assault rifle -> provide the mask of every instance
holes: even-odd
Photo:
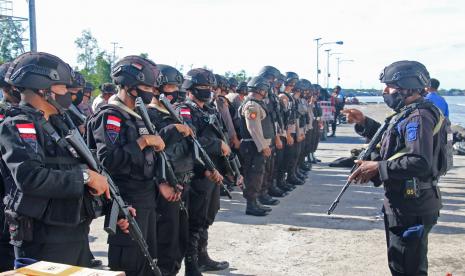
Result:
[[[76,128],[70,130],[70,132],[65,138],[75,151],[88,166],[92,170],[97,172],[106,177],[109,187],[111,198],[111,207],[105,217],[105,223],[104,230],[111,235],[116,233],[116,227],[119,214],[129,222],[129,235],[137,244],[139,248],[148,262],[155,276],[163,276],[157,265],[157,259],[152,258],[148,249],[148,246],[144,238],[141,230],[137,222],[129,211],[129,207],[123,200],[117,187],[114,183],[110,175],[98,161],[87,146],[79,132]]]
[[[393,116],[390,116],[386,118],[384,123],[377,131],[366,148],[359,154],[358,160],[362,160],[365,161],[370,159],[371,155],[375,150],[377,146],[381,140],[382,136],[387,129],[390,124],[391,120]],[[351,181],[347,181],[334,201],[331,205],[327,212],[328,215],[331,215],[337,206],[341,198],[352,183]],[[352,168],[350,172],[351,174],[357,169],[359,165],[355,164]]]
[[[173,168],[169,160],[164,151],[155,152],[158,157],[162,162],[162,170],[166,169],[166,177],[162,177],[162,181],[168,182],[173,188],[177,192],[179,192],[177,185],[179,182],[176,176]],[[145,105],[139,96],[135,101],[135,108],[138,114],[141,116],[142,120],[150,135],[159,135],[155,127],[151,121],[149,116]],[[181,199],[180,201],[181,209],[187,211]]]
[[[216,168],[213,162],[208,154],[197,139],[193,136],[189,136],[189,140],[193,143],[195,150],[199,152],[200,153],[200,157],[202,160],[205,166],[208,171],[213,172],[217,169]],[[169,112],[172,119],[176,121],[176,123],[183,124],[187,125],[184,121],[177,113],[174,109],[169,100],[163,95],[161,95],[159,99],[161,103],[166,109]],[[228,197],[228,198],[232,199],[232,197],[228,189],[221,183],[222,188],[225,192]]]

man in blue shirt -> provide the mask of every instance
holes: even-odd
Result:
[[[428,93],[425,97],[427,99],[434,103],[442,112],[444,116],[449,117],[449,112],[448,105],[447,103],[443,97],[439,95],[437,91],[440,84],[440,83],[437,79],[431,78],[431,86],[426,89]]]

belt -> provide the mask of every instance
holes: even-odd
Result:
[[[241,139],[241,142],[254,142],[253,139]]]

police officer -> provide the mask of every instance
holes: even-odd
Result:
[[[159,101],[160,94],[167,98],[173,104],[178,100],[179,92],[179,88],[182,84],[183,80],[182,74],[175,68],[169,65],[157,64],[160,71],[157,81],[158,87],[151,102],[147,107],[148,114],[152,122],[155,126],[166,144],[165,152],[171,163],[180,186],[179,189],[183,192],[182,196],[184,202],[186,195],[186,191],[194,175],[194,161],[191,146],[185,138],[190,135],[192,135],[192,131],[189,127],[182,124],[177,124],[163,105]],[[162,196],[158,196],[157,201],[157,212],[158,216],[157,225],[157,234],[158,266],[164,275],[176,275],[181,267],[181,263],[185,255],[188,241],[188,224],[187,211],[182,201],[170,202]]]
[[[312,110],[309,102],[310,98],[310,91],[312,86],[311,82],[306,79],[302,79],[300,80],[302,87],[302,94],[300,100],[300,112],[302,112],[301,119],[302,126],[302,130],[305,136],[302,142],[301,152],[299,156],[298,166],[298,170],[300,174],[304,175],[311,170],[311,163],[304,160],[308,156],[310,145],[311,132],[313,127],[312,125],[313,117]]]
[[[229,267],[229,263],[224,261],[220,262],[212,260],[207,252],[208,240],[208,229],[213,223],[220,206],[220,192],[219,185],[216,184],[202,173],[197,173],[192,182],[189,193],[189,242],[185,259],[186,271],[186,275],[201,275],[201,271],[208,271],[223,270]],[[218,120],[217,113],[214,107],[208,105],[212,98],[212,91],[216,83],[215,77],[209,70],[198,68],[189,71],[185,77],[182,88],[187,91],[187,100],[178,106],[180,113],[184,120],[191,128],[194,132],[200,143],[218,167],[220,160],[231,153],[231,149],[217,134],[210,123],[213,120]],[[219,184],[222,181],[215,181]]]
[[[272,66],[264,66],[260,71],[258,75],[268,81],[270,87],[266,97],[263,101],[266,107],[271,123],[272,138],[271,141],[270,148],[272,152],[269,158],[265,158],[265,177],[261,187],[260,195],[258,199],[259,205],[276,205],[281,202],[277,199],[276,199],[271,196],[281,197],[285,196],[285,192],[278,187],[274,177],[274,171],[276,170],[277,150],[284,148],[281,139],[279,138],[279,134],[284,127],[279,100],[277,95],[278,91],[275,87],[281,74],[279,70]],[[272,208],[261,206],[263,208],[269,210]]]
[[[83,76],[78,71],[74,71],[72,75],[72,81],[71,85],[67,86],[68,90],[71,95],[72,103],[67,110],[68,113],[74,124],[78,127],[82,134],[84,133],[86,116],[82,112],[78,107],[82,101],[83,97],[83,89],[85,86],[85,80]]]
[[[0,127],[0,148],[2,157],[15,184],[6,199],[7,210],[5,211],[12,239],[14,243],[16,256],[89,267],[89,262],[87,233],[92,214],[86,211],[83,203],[90,194],[110,196],[108,184],[105,177],[88,169],[73,155],[64,139],[72,126],[66,122],[66,114],[60,114],[58,110],[68,107],[72,102],[66,86],[71,84],[71,71],[69,66],[57,57],[46,53],[34,53],[30,52],[21,55],[12,62],[4,80],[21,92],[24,105],[10,108]]]
[[[241,119],[241,128],[242,138],[240,150],[244,160],[244,174],[245,188],[242,194],[247,201],[246,215],[263,216],[267,215],[271,208],[267,207],[265,208],[258,203],[257,199],[262,191],[262,186],[265,180],[265,166],[272,153],[271,147],[271,141],[274,137],[272,121],[270,116],[263,101],[265,99],[270,88],[270,84],[268,80],[262,77],[254,77],[248,82],[249,93],[240,109]]]
[[[100,84],[100,88],[101,94],[93,100],[92,105],[92,112],[94,113],[98,112],[99,108],[104,105],[107,104],[110,98],[111,97],[117,93],[115,84],[109,83],[105,83],[101,85]]]
[[[7,225],[5,221],[4,212],[5,206],[3,202],[4,196],[9,193],[10,189],[15,184],[11,177],[3,177],[3,175],[9,176],[10,175],[6,166],[2,160],[0,160],[0,256],[5,256],[0,259],[0,272],[7,271],[13,269],[14,254],[13,247],[10,243],[10,237]],[[2,101],[0,103],[0,123],[4,120],[6,111],[10,105],[16,105],[20,102],[21,96],[19,91],[14,89],[4,80],[5,76],[10,65],[10,63],[5,63],[0,66],[0,87],[3,97]]]
[[[140,97],[146,104],[151,103],[159,71],[155,63],[147,59],[137,56],[127,56],[116,63],[112,70],[111,77],[119,89],[118,94],[106,105],[101,106],[99,110],[89,121],[87,127],[87,141],[90,148],[96,151],[97,157],[112,176],[115,183],[118,187],[123,199],[135,209],[135,218],[148,245],[148,250],[152,256],[157,256],[156,205],[156,198],[157,192],[170,201],[178,200],[179,196],[170,185],[164,182],[158,184],[157,165],[159,160],[155,157],[154,152],[164,150],[165,144],[159,135],[149,135],[146,127],[134,111],[136,98]],[[123,270],[128,275],[151,275],[151,269],[134,241],[123,231],[118,230],[116,234],[108,238],[109,248],[108,253],[109,267],[113,270]]]
[[[397,61],[386,67],[380,75],[380,81],[386,85],[383,94],[385,103],[396,112],[396,116],[392,117],[388,127],[381,141],[380,157],[373,161],[357,161],[359,167],[350,175],[349,180],[363,183],[371,180],[377,185],[384,184],[385,196],[383,209],[386,235],[389,267],[393,275],[427,275],[427,254],[428,236],[439,215],[439,211],[442,206],[440,193],[437,183],[440,174],[445,172],[445,167],[440,164],[441,145],[446,143],[447,135],[442,115],[435,106],[421,97],[422,90],[427,87],[430,81],[429,73],[423,64],[415,61]],[[370,118],[364,116],[360,111],[353,109],[345,112],[350,122],[356,122],[355,130],[360,134],[366,137],[371,138],[379,127],[379,123]]]
[[[287,182],[293,185],[304,185],[304,180],[299,178],[296,174],[297,160],[300,149],[301,135],[299,127],[299,119],[300,117],[298,113],[298,99],[300,96],[300,90],[294,90],[295,87],[300,77],[294,72],[286,72],[285,88],[283,93],[287,98],[289,105],[286,116],[286,124],[287,128],[286,131],[285,160],[287,176]]]
[[[87,117],[88,117],[93,114],[92,107],[92,101],[91,103],[92,96],[92,92],[94,88],[92,84],[90,82],[86,82],[84,87],[83,90],[83,97],[82,101],[78,106],[79,110]]]

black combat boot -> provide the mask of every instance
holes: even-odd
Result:
[[[300,169],[307,172],[312,170],[312,164],[310,162],[306,161],[305,162],[304,161],[300,167]]]
[[[265,216],[269,213],[259,207],[256,201],[257,200],[247,200],[246,214],[248,215],[259,216]]]
[[[304,181],[300,179],[295,175],[291,175],[287,180],[287,182],[293,185],[303,185],[304,183]]]
[[[196,255],[187,255],[185,258],[184,263],[185,261],[185,276],[202,276],[202,274],[199,268],[198,263],[198,256]]]
[[[262,204],[261,204],[259,200],[256,201],[258,207],[263,210],[267,212],[268,213],[270,213],[272,210],[272,208],[268,206],[266,206]]]
[[[270,196],[271,195],[265,194],[264,195],[260,195],[258,198],[258,200],[261,204],[266,205],[270,205],[272,206],[277,205],[281,202],[277,199],[275,199]]]
[[[286,181],[286,177],[284,176],[278,179],[278,181],[277,186],[281,189],[289,192],[295,189],[296,188],[295,186],[291,184]]]
[[[229,263],[226,261],[219,262],[215,261],[210,258],[206,249],[207,248],[203,248],[199,253],[198,265],[201,272],[212,271],[219,271],[227,269],[229,267]]]
[[[287,195],[288,193],[285,191],[281,189],[277,186],[277,181],[275,180],[273,180],[272,184],[268,190],[268,194],[273,197],[283,197]]]

